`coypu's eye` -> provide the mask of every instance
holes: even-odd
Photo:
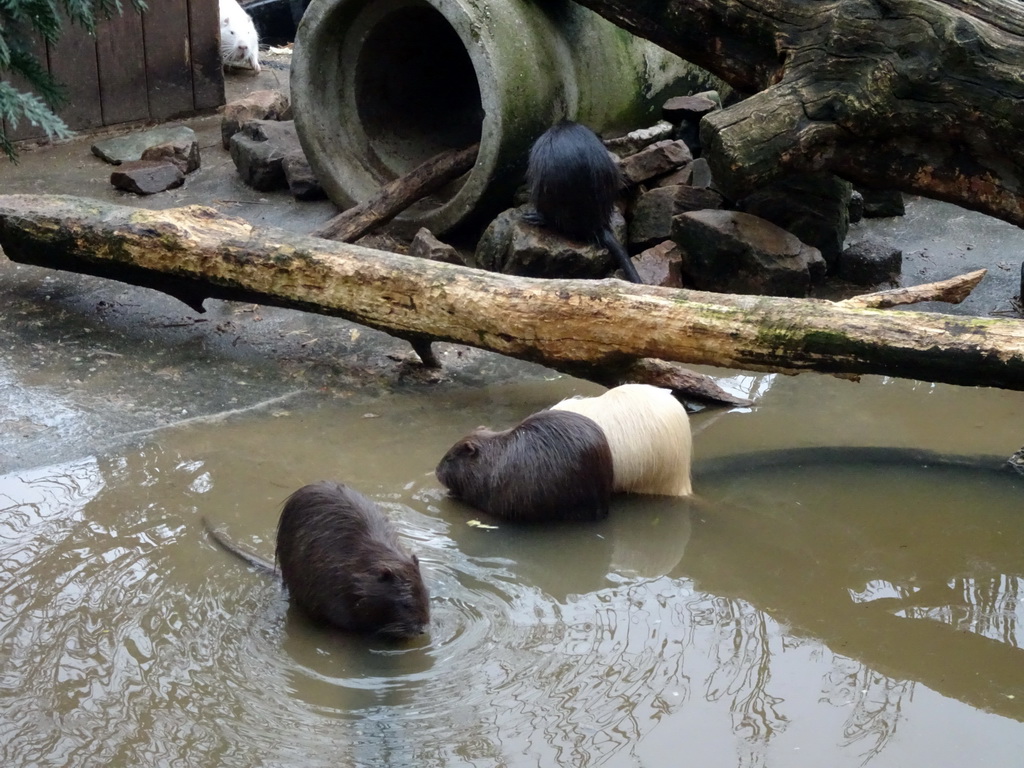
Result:
[[[395,579],[395,575],[393,571],[389,568],[382,568],[378,574],[377,578],[379,582],[386,583],[393,582]]]
[[[479,451],[479,446],[474,442],[467,442],[463,444],[461,449],[461,453],[466,456],[475,456]]]

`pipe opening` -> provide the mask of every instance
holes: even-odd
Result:
[[[392,175],[401,175],[442,151],[465,147],[480,140],[484,116],[478,79],[466,47],[443,15],[427,4],[409,5],[396,10],[374,25],[360,49],[354,81],[356,108],[368,143],[380,164]]]

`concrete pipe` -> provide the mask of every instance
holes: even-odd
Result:
[[[297,32],[291,75],[291,93],[298,135],[310,164],[333,201],[342,209],[370,198],[384,184],[444,150],[481,143],[474,170],[404,213],[399,220],[410,232],[424,225],[437,235],[464,224],[481,222],[507,205],[521,181],[529,146],[542,131],[561,118],[575,119],[606,135],[650,123],[666,98],[708,87],[711,76],[660,48],[628,34],[592,12],[567,0],[541,3],[518,0],[312,0]]]

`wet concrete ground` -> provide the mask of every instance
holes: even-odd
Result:
[[[206,313],[198,314],[163,294],[106,280],[13,264],[0,256],[0,473],[78,457],[173,423],[292,402],[307,395],[371,399],[387,392],[490,383],[554,375],[545,369],[465,347],[436,345],[446,366],[440,375],[425,375],[407,344],[381,333],[334,318],[263,307],[208,300]],[[202,166],[181,188],[146,198],[116,191],[109,184],[111,166],[90,154],[95,135],[23,152],[19,165],[0,163],[0,192],[73,194],[150,208],[165,208],[200,203],[251,222],[309,233],[336,212],[329,202],[296,202],[287,192],[260,193],[239,181],[228,153],[221,147],[219,115],[185,120],[199,135]],[[989,275],[963,306],[923,305],[916,307],[980,315],[1016,315],[1024,232],[1008,224],[952,206],[923,199],[911,199],[905,217],[855,224],[848,240],[877,236],[904,249],[904,285],[942,279],[983,266]],[[228,100],[256,88],[287,88],[287,59],[270,60],[260,75],[228,74]]]

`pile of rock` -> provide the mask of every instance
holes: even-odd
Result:
[[[178,187],[184,183],[185,175],[193,172],[200,167],[199,147],[194,130],[182,125],[169,125],[145,131],[99,141],[92,145],[91,149],[94,154],[117,167],[110,179],[112,185],[118,189],[143,195],[153,194]]]
[[[224,107],[221,128],[223,147],[228,149],[240,176],[245,183],[261,192],[288,188],[295,198],[302,200],[324,199],[326,195],[311,169],[299,142],[291,114],[291,107],[287,96],[279,91],[264,90],[254,92]]]
[[[904,213],[900,193],[859,190],[829,174],[808,174],[779,181],[740,200],[728,200],[717,190],[699,138],[700,119],[722,105],[717,93],[709,92],[672,99],[664,105],[662,123],[606,143],[619,163],[624,184],[623,204],[612,223],[645,283],[721,292],[805,296],[827,275],[860,285],[875,285],[897,277],[903,256],[899,251],[870,241],[844,247],[850,224],[863,216],[890,216]],[[288,98],[281,91],[255,91],[223,108],[220,137],[244,183],[258,190],[288,189],[300,201],[326,197],[299,145]],[[572,242],[530,222],[526,205],[501,213],[486,230],[469,262],[484,269],[524,276],[598,278],[613,274],[616,266],[606,250],[592,244]],[[151,194],[179,186],[201,164],[195,134],[186,126],[168,126],[96,143],[92,152],[119,166],[110,178],[115,187],[139,194]],[[463,255],[422,231],[410,252],[462,264]]]
[[[812,174],[782,181],[738,201],[726,200],[715,187],[707,161],[702,156],[698,127],[702,116],[722,105],[714,91],[670,100],[663,108],[663,123],[606,143],[618,158],[625,187],[623,213],[612,219],[643,280],[651,284],[735,293],[804,296],[828,274],[863,286],[889,281],[899,274],[902,256],[899,251],[867,242],[844,248],[850,222],[866,215],[901,215],[903,197],[898,193],[855,192],[850,184],[829,174]],[[609,254],[595,245],[570,242],[529,222],[525,205],[500,214],[482,237],[475,254],[476,266],[494,271],[538,277],[603,277],[615,269]]]

